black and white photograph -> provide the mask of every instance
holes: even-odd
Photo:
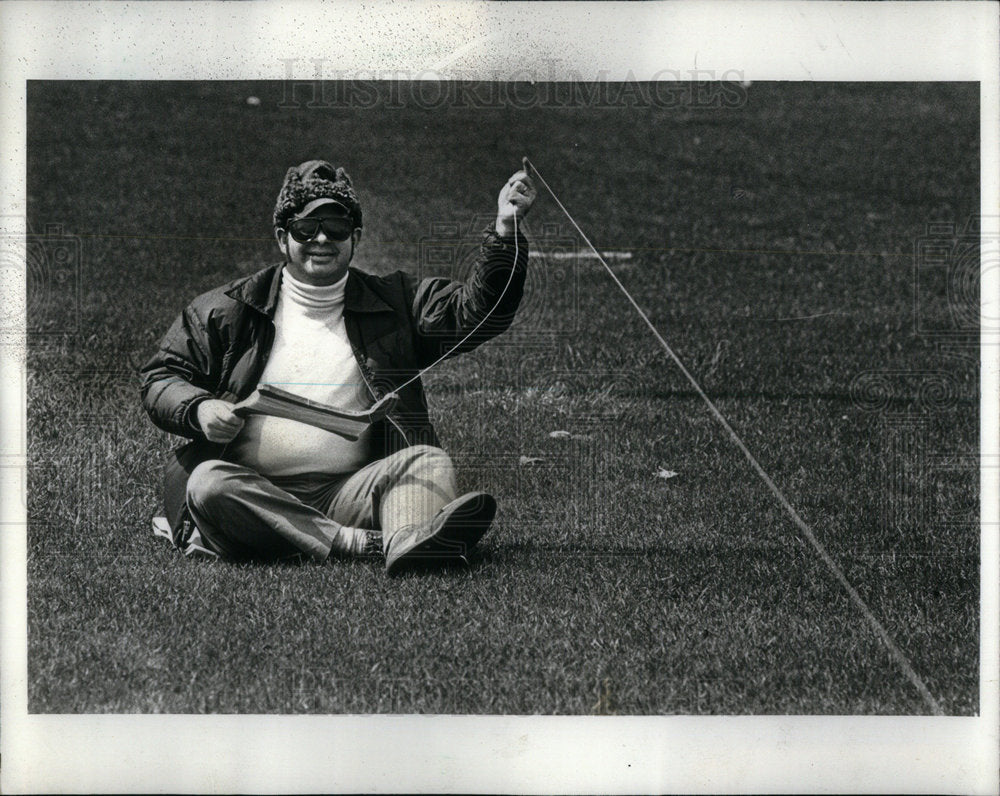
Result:
[[[3,761],[11,793],[41,790],[641,792],[798,789],[996,791],[997,525],[997,80],[986,4],[958,3],[945,17],[970,37],[963,60],[946,39],[915,54],[898,30],[884,33],[902,67],[875,56],[879,35],[906,5],[916,34],[935,29],[934,3],[777,4],[543,3],[360,6],[211,3],[186,15],[170,4],[14,5],[0,13],[15,32],[48,26],[69,48],[17,40],[25,60],[4,92],[13,160],[4,166],[4,508]],[[747,55],[750,30],[775,30],[774,53]],[[129,771],[115,738],[149,766]]]

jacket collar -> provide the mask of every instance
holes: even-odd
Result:
[[[375,291],[370,284],[375,278],[365,272],[349,267],[347,282],[345,288],[345,310],[356,312],[376,312],[393,311],[392,306]]]
[[[235,282],[225,291],[226,295],[249,306],[259,312],[269,317],[274,317],[280,288],[283,263],[278,263]],[[352,267],[348,271],[348,278],[345,288],[345,310],[359,312],[372,312],[391,311],[392,307],[376,293],[368,284],[368,275]]]

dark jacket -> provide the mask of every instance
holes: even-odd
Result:
[[[401,270],[381,277],[350,268],[345,290],[344,318],[348,338],[374,400],[396,390],[400,398],[390,416],[372,429],[371,461],[413,444],[438,445],[420,379],[401,389],[396,388],[444,354],[482,321],[480,328],[448,357],[471,350],[509,327],[522,296],[528,257],[528,242],[519,233],[516,265],[514,239],[502,239],[487,229],[468,283],[439,278],[417,279]],[[256,389],[274,339],[274,320],[283,264],[277,264],[199,296],[179,316],[161,342],[159,350],[141,370],[143,406],[157,427],[194,440],[171,455],[165,478],[165,508],[177,544],[184,542],[186,476],[203,460],[222,457],[225,446],[206,440],[197,423],[196,407],[201,401],[216,398],[237,403]]]

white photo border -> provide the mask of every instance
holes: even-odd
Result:
[[[998,785],[998,586],[999,470],[983,466],[982,473],[980,716],[968,718],[882,717],[723,717],[283,716],[27,715],[26,516],[18,493],[25,489],[24,332],[3,332],[0,365],[4,406],[22,410],[2,413],[2,483],[0,687],[2,714],[0,787],[6,792],[251,792],[410,791],[513,792],[996,792]],[[290,63],[323,64],[323,72],[426,79],[458,73],[480,79],[599,77],[604,80],[699,79],[737,69],[746,80],[879,81],[977,81],[981,88],[981,204],[984,219],[1000,215],[998,16],[989,2],[774,2],[576,3],[417,3],[13,2],[0,4],[0,121],[3,146],[1,218],[25,218],[26,80],[285,79]],[[1000,452],[998,339],[983,330],[981,460],[995,462]],[[989,268],[981,274],[983,316],[999,306],[1000,274]],[[3,284],[3,311],[24,316],[24,283]]]

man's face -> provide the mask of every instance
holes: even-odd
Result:
[[[362,230],[356,227],[347,240],[339,241],[328,238],[321,224],[314,238],[303,242],[296,240],[287,229],[276,229],[277,244],[286,258],[286,266],[293,277],[308,284],[320,286],[333,284],[339,281],[345,274],[354,254],[354,250],[360,239]],[[322,205],[307,215],[308,219],[343,218],[343,212],[334,205]]]

